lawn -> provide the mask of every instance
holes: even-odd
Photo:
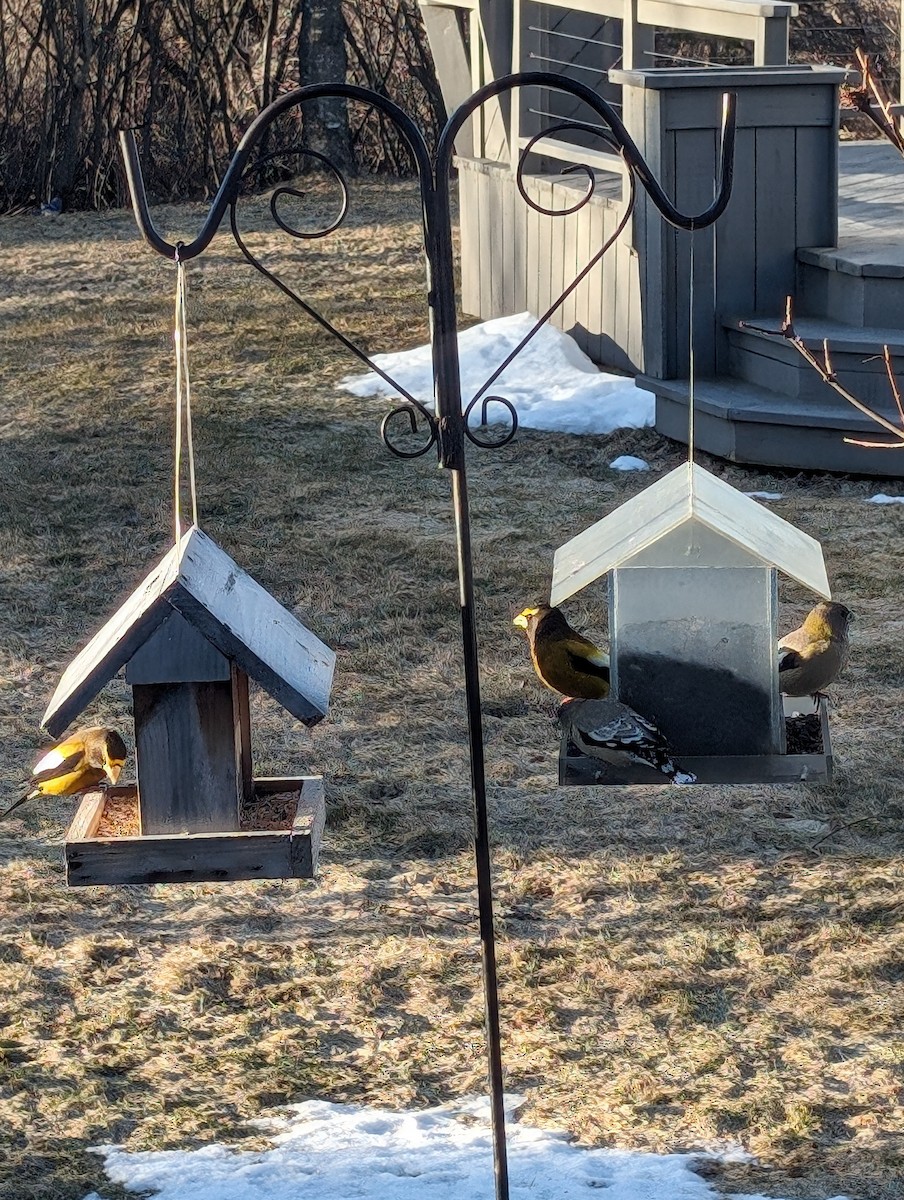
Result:
[[[92,1189],[118,1200],[89,1146],[111,1141],[146,1150],[260,1136],[245,1122],[290,1101],[317,1098],[416,1108],[486,1088],[454,538],[448,478],[430,457],[407,463],[388,455],[378,435],[385,402],[355,399],[336,386],[356,366],[343,349],[249,269],[225,234],[187,272],[201,524],[230,554],[338,653],[331,715],[310,733],[260,692],[252,696],[257,774],[325,774],[329,808],[319,881],[65,890],[60,848],[72,801],[34,802],[0,826],[0,1139],[3,1200],[79,1200]],[[836,777],[827,787],[557,788],[554,701],[536,682],[512,614],[548,594],[554,548],[681,461],[683,449],[648,430],[588,438],[522,430],[501,452],[471,451],[469,464],[494,866],[506,1090],[526,1094],[524,1121],[570,1131],[588,1145],[680,1149],[739,1142],[757,1157],[714,1172],[720,1190],[814,1199],[899,1199],[904,1167],[904,971],[901,537],[904,509],[864,502],[899,483],[748,470],[702,457],[703,464],[740,488],[783,493],[774,510],[822,541],[835,594],[857,613],[851,666],[831,691]],[[3,800],[15,798],[42,743],[39,720],[62,668],[172,543],[173,268],[144,247],[125,213],[5,218],[0,226],[0,708]],[[264,231],[264,205],[252,200],[244,219],[251,240],[370,351],[420,344],[426,336],[417,200],[410,184],[362,181],[341,231],[305,247]],[[127,685],[116,679],[84,715],[130,731]],[[600,635],[606,628],[602,583],[567,606],[574,625]],[[190,205],[158,214],[171,236],[193,237],[203,210]],[[782,580],[782,628],[798,625],[811,597]],[[619,475],[607,463],[626,452],[649,460],[653,475]]]

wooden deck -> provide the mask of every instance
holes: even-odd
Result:
[[[842,142],[839,149],[839,244],[837,249],[819,252],[824,264],[849,274],[880,274],[904,279],[904,160],[891,144],[884,141]],[[902,284],[901,308],[904,313],[904,284]]]
[[[781,322],[787,296],[793,296],[796,321],[817,350],[825,338],[837,343],[836,368],[841,379],[894,420],[898,415],[885,383],[870,366],[885,345],[904,346],[904,162],[886,142],[839,143],[842,67],[787,62],[788,21],[796,5],[759,0],[577,0],[420,0],[447,102],[457,105],[470,89],[514,70],[554,69],[554,75],[488,101],[457,141],[462,235],[462,306],[483,319],[525,309],[548,316],[599,363],[638,373],[638,383],[657,394],[656,428],[679,441],[687,436],[690,362],[688,328],[693,327],[697,441],[700,448],[739,461],[806,468],[904,474],[902,452],[864,450],[851,443],[877,427],[825,384],[779,339],[766,339],[749,329]],[[683,212],[702,212],[711,201],[716,176],[723,94],[735,93],[738,116],[732,199],[716,225],[695,238],[694,286],[691,290],[688,234],[667,225],[642,190],[630,221],[608,252],[557,307],[554,302],[616,228],[622,209],[610,172],[619,169],[570,87],[578,80],[615,105],[653,174]],[[753,40],[753,66],[704,66],[688,62],[647,70],[654,27]],[[588,171],[597,172],[597,190],[588,204],[574,212],[575,185],[586,182]],[[531,146],[522,181],[533,207],[525,206],[512,174],[524,147]],[[455,8],[468,8],[469,54]],[[607,52],[622,38],[620,67],[612,66]],[[581,129],[561,125],[572,116],[587,122]],[[563,177],[562,161],[585,168]]]
[[[795,327],[816,353],[827,338],[838,376],[858,397],[894,422],[898,418],[881,361],[882,346],[887,344],[899,363],[904,351],[904,160],[889,143],[844,141],[838,147],[838,233],[836,246],[800,245],[796,252]],[[848,443],[845,438],[882,438],[878,428],[839,397],[787,344],[742,327],[742,312],[722,317],[730,346],[727,368],[715,378],[699,380],[696,392],[697,444],[708,451],[741,462],[896,476],[904,475],[904,462],[900,449],[867,449]],[[687,434],[687,382],[681,378],[644,380],[657,394],[657,429],[682,441]],[[780,306],[771,306],[756,323],[778,329],[781,322]]]

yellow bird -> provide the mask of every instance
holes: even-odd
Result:
[[[779,684],[781,692],[792,697],[812,696],[816,700],[824,689],[836,679],[847,663],[849,649],[848,630],[854,616],[847,607],[837,602],[823,602],[814,607],[806,618],[802,626],[781,638],[778,644],[779,660]]]
[[[526,608],[514,618],[513,624],[526,631],[534,668],[541,682],[548,688],[570,698],[587,699],[605,699],[610,691],[610,662],[608,649],[600,647],[570,627],[560,609],[546,605]]]
[[[105,727],[91,727],[76,731],[56,744],[41,757],[34,767],[31,789],[1,815],[6,816],[28,800],[41,795],[70,796],[89,789],[106,780],[115,785],[127,756],[127,749],[120,733]]]

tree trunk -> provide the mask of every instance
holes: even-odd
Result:
[[[346,83],[347,73],[346,27],[341,0],[301,0],[302,22],[299,43],[299,72],[301,86],[316,83]],[[305,146],[322,154],[338,169],[348,171],[355,166],[345,99],[328,99],[304,104]]]

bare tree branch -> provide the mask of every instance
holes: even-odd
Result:
[[[900,427],[866,404],[857,397],[839,381],[831,359],[828,339],[823,340],[823,361],[815,355],[795,329],[793,323],[792,299],[789,295],[786,299],[785,316],[780,330],[768,329],[749,322],[742,322],[740,326],[770,337],[781,338],[791,344],[804,359],[833,390],[860,412],[895,436],[896,442],[875,442],[846,438],[845,442],[855,445],[874,448],[904,448],[904,410],[902,406],[900,391],[895,378],[888,346],[883,347],[886,370],[891,388],[901,419]]]

